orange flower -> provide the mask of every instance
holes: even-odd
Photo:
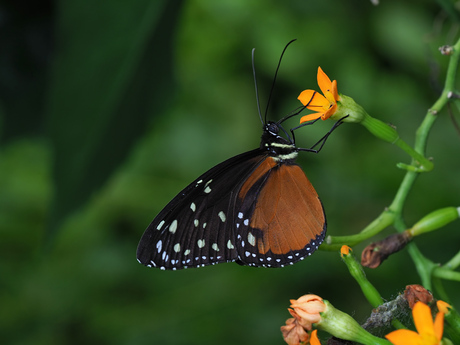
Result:
[[[440,312],[437,314],[434,323],[433,321],[430,307],[421,302],[417,302],[412,310],[414,323],[418,333],[410,330],[402,329],[391,332],[385,336],[387,339],[395,345],[439,345],[442,339],[444,318],[444,313]]]
[[[300,121],[301,123],[317,119],[321,117],[322,120],[325,120],[332,116],[337,110],[337,103],[341,98],[338,94],[337,85],[337,81],[335,80],[331,82],[330,78],[326,75],[320,67],[318,67],[317,80],[319,86],[323,94],[322,95],[313,90],[306,90],[301,93],[298,98],[305,107],[318,113],[303,116]]]
[[[302,319],[300,321],[304,328],[311,330],[311,324],[316,323],[320,321],[321,317],[320,313],[325,311],[326,307],[321,297],[312,294],[308,294],[301,297],[297,300],[290,300],[291,304],[291,308],[293,308],[295,313]]]

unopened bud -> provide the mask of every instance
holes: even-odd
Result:
[[[406,231],[402,233],[394,234],[378,242],[372,243],[365,248],[362,253],[361,262],[362,265],[369,268],[377,268],[385,260],[392,254],[401,250],[410,242],[411,238],[410,234]]]
[[[415,224],[412,228],[408,230],[412,236],[415,236],[438,229],[459,218],[460,214],[460,208],[454,207],[446,207],[432,212],[424,217]]]

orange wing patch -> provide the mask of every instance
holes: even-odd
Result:
[[[265,159],[264,159],[262,163],[251,173],[249,177],[244,183],[240,190],[238,197],[241,200],[245,198],[250,188],[270,170],[276,166],[277,164],[276,162],[273,158],[269,157]]]
[[[251,218],[250,226],[255,229],[260,229],[263,233],[263,238],[259,239],[257,244],[259,252],[265,254],[269,249],[275,254],[284,254],[292,250],[301,250],[324,231],[325,219],[324,211],[320,199],[307,177],[298,165],[288,165],[282,164],[273,170],[270,174],[260,193],[255,209]],[[271,169],[263,166],[259,174],[252,174],[251,177],[258,178]],[[265,161],[275,161],[269,159]],[[272,167],[274,165],[267,162]]]

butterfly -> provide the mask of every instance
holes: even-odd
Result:
[[[263,127],[260,147],[248,152],[237,155],[215,166],[197,178],[171,200],[146,229],[138,245],[137,258],[141,264],[166,270],[175,270],[216,264],[226,262],[236,262],[241,265],[269,267],[282,267],[293,264],[312,254],[324,240],[327,224],[324,209],[316,191],[301,168],[294,162],[300,151],[319,152],[330,134],[341,122],[337,122],[331,130],[311,148],[298,148],[295,144],[294,130],[303,126],[313,124],[316,120],[291,129],[291,135],[281,126],[282,122],[300,113],[306,107],[302,107],[277,122],[263,121],[259,111]],[[287,138],[280,135],[282,131]]]

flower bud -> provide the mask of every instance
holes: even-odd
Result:
[[[447,207],[445,208],[439,209],[430,213],[417,222],[412,228],[408,230],[412,236],[415,236],[438,229],[459,218],[460,216],[460,208],[452,207]]]
[[[384,239],[378,242],[372,243],[365,248],[362,253],[361,259],[361,263],[364,267],[373,268],[377,268],[385,260],[392,254],[401,250],[410,242],[411,238],[410,234],[408,232],[404,232],[391,235]]]
[[[302,324],[306,329],[311,330],[311,324],[318,322],[321,317],[319,313],[325,311],[325,306],[321,297],[312,294],[308,294],[303,296],[296,300],[290,300],[291,304],[291,308],[293,308],[295,313],[302,319]]]

